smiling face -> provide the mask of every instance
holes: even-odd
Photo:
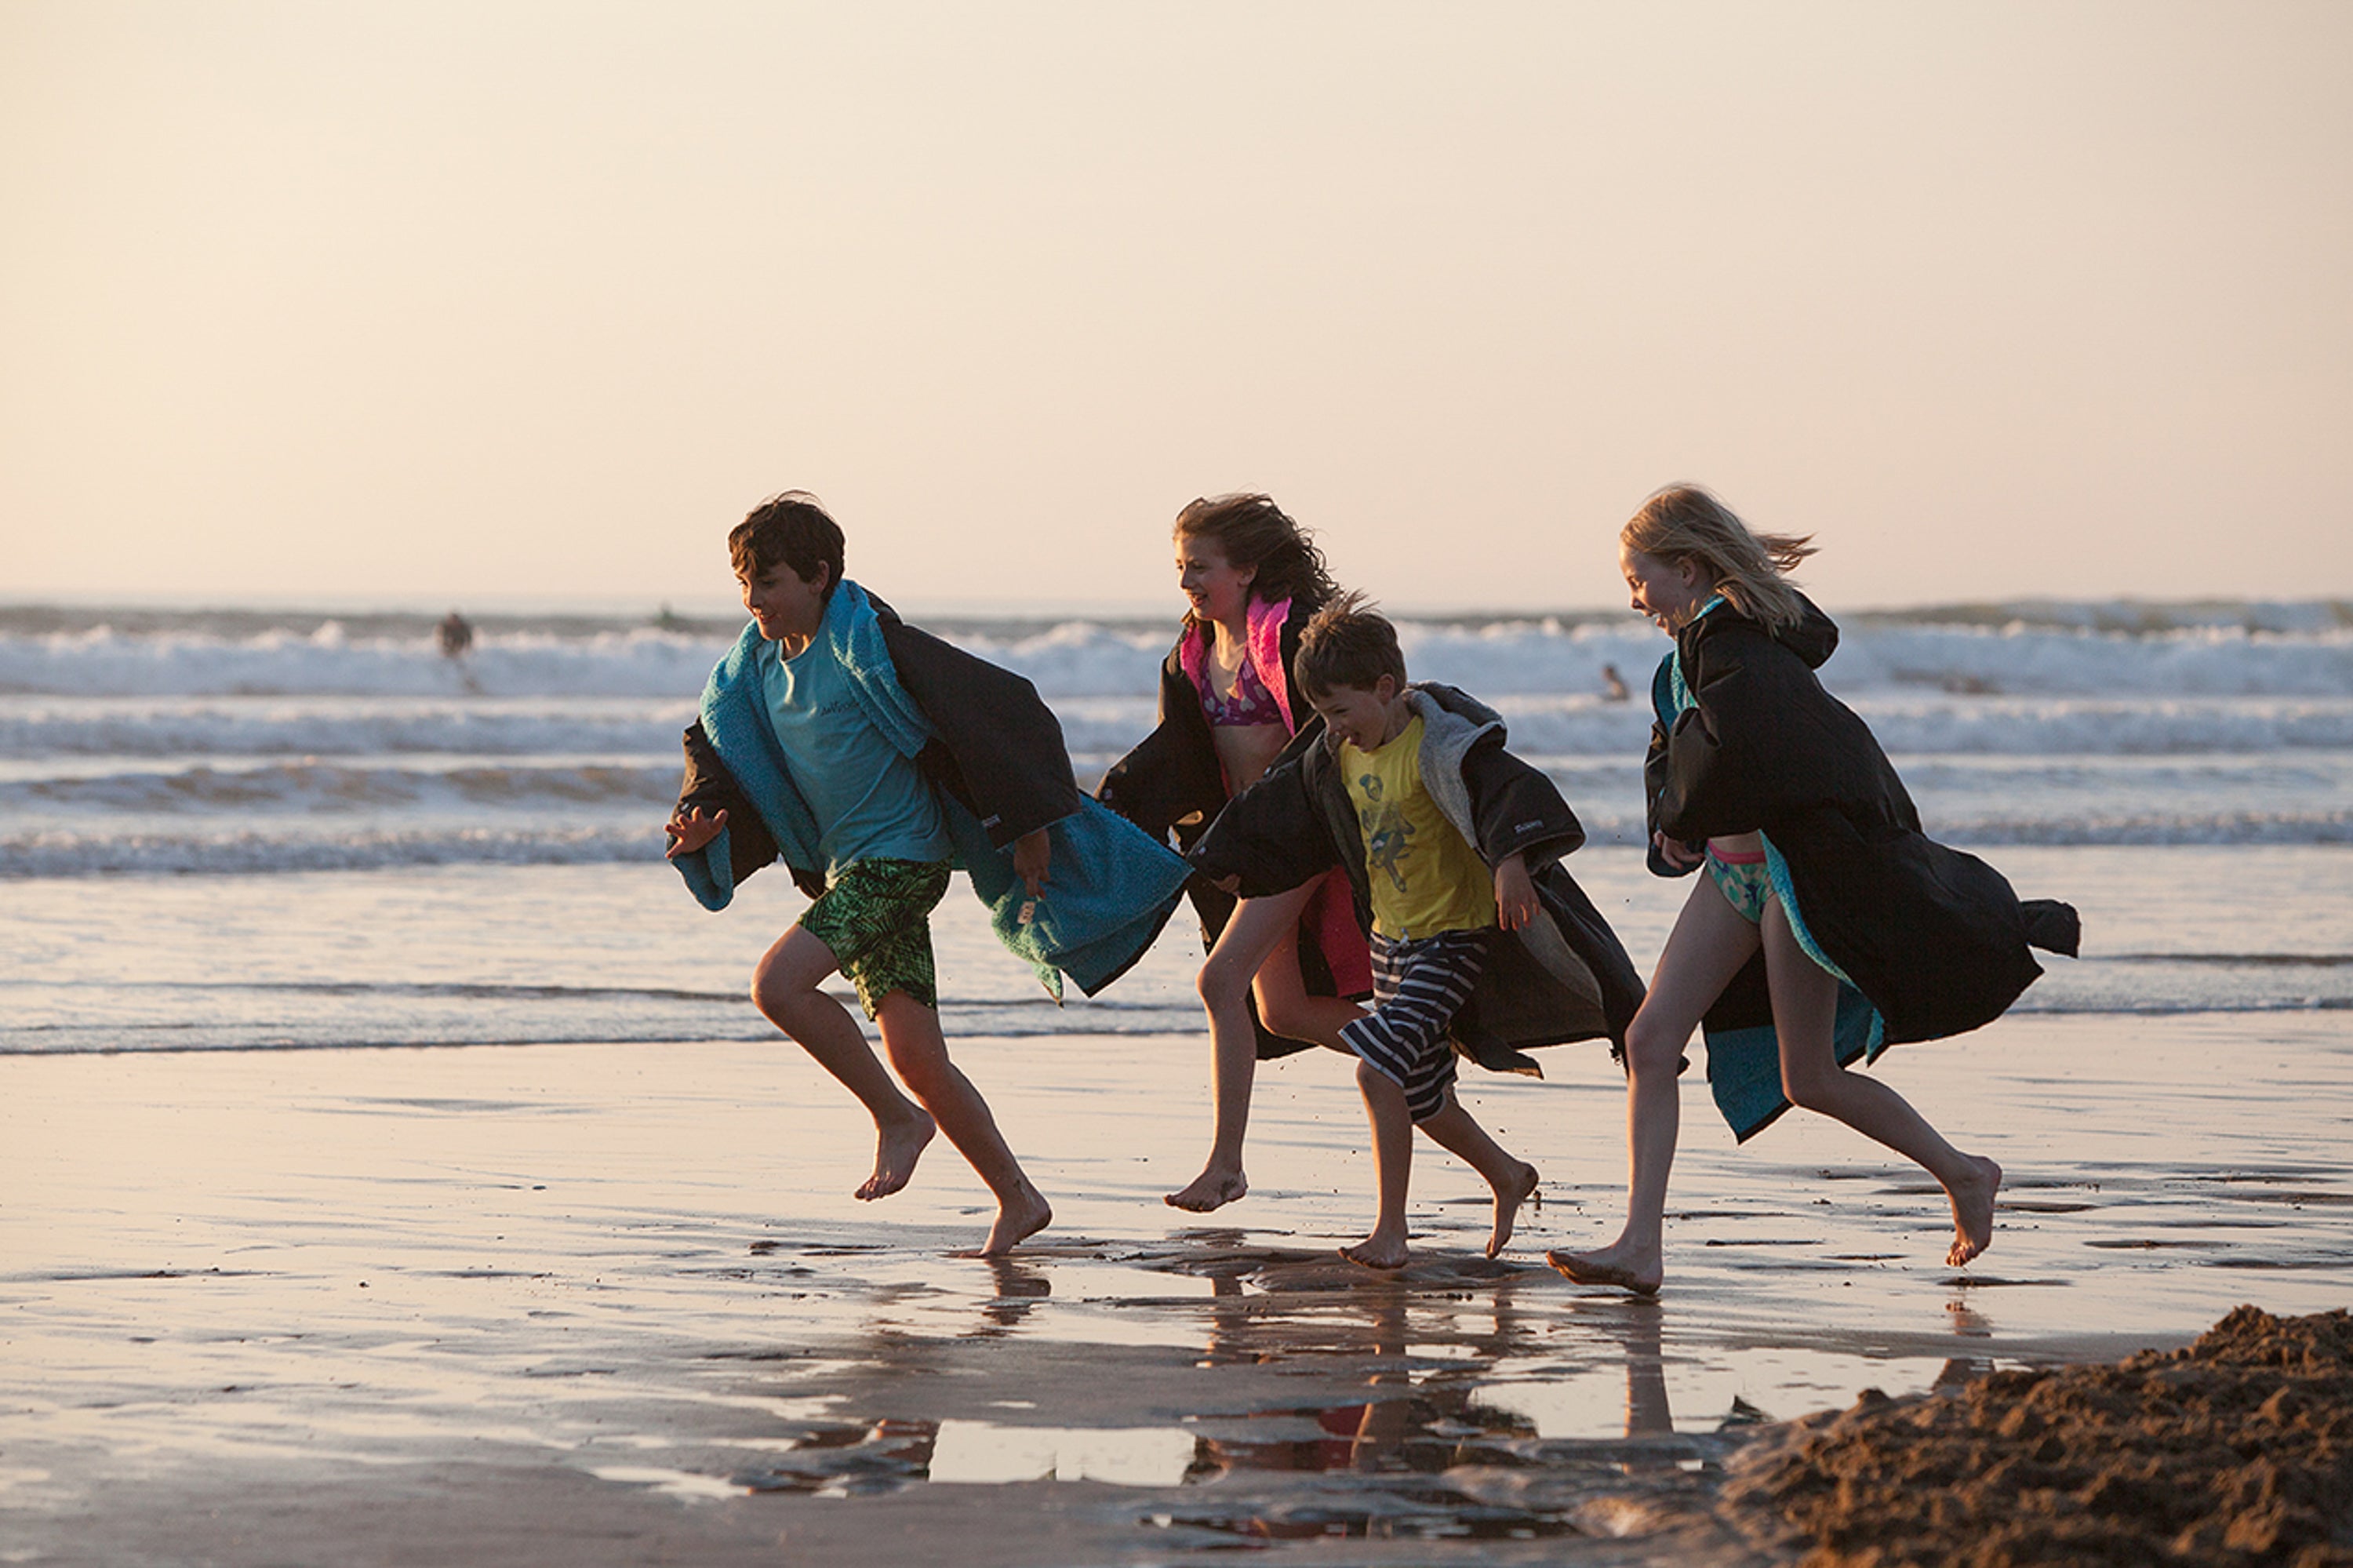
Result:
[[[1411,717],[1395,681],[1384,673],[1371,689],[1345,685],[1306,693],[1311,708],[1324,719],[1330,734],[1363,751],[1373,751],[1403,731]]]
[[[737,571],[737,577],[744,607],[755,621],[765,640],[805,643],[813,637],[823,622],[829,574],[828,566],[820,561],[812,578],[802,579],[786,562],[779,561],[764,570],[755,567]]]
[[[1180,585],[1198,620],[1232,624],[1245,618],[1257,567],[1237,567],[1229,562],[1217,539],[1205,535],[1179,532],[1173,537]]]
[[[1620,567],[1630,591],[1630,608],[1671,634],[1704,603],[1714,588],[1697,561],[1690,556],[1672,563],[1621,544]]]

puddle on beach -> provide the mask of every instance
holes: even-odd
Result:
[[[1092,1482],[1084,1507],[1107,1530],[1145,1531],[1168,1550],[1330,1539],[1508,1542],[1622,1533],[1630,1495],[1651,1520],[1699,1518],[1731,1452],[1767,1422],[1849,1402],[1862,1386],[1900,1394],[1990,1370],[1990,1359],[1866,1355],[1789,1348],[1678,1344],[1659,1303],[1563,1295],[1548,1269],[1467,1255],[1431,1254],[1398,1277],[1377,1278],[1322,1250],[1283,1245],[1236,1229],[1198,1229],[1156,1244],[1060,1242],[1054,1252],[985,1265],[994,1298],[961,1298],[967,1330],[957,1340],[881,1346],[871,1361],[735,1351],[709,1358],[733,1370],[736,1405],[771,1417],[768,1435],[657,1464],[598,1467],[596,1475],[692,1500],[715,1481],[731,1494],[872,1499],[926,1487],[983,1488]],[[1186,1329],[1189,1349],[1096,1340],[1079,1356],[1041,1335],[1000,1332],[1062,1293],[1067,1279],[1092,1291],[1121,1279],[1162,1323]],[[1956,1303],[1946,1325],[1956,1340],[1987,1332],[1983,1318]],[[822,1249],[777,1245],[764,1255],[810,1260]],[[1096,1310],[1119,1311],[1119,1301],[1090,1296]]]
[[[1464,1303],[1400,1292],[1373,1312],[1335,1312],[1324,1302],[1305,1323],[1271,1312],[1228,1340],[1233,1359],[1194,1365],[1191,1392],[1218,1403],[1219,1379],[1250,1378],[1254,1388],[1287,1381],[1350,1393],[1335,1402],[1257,1404],[1129,1425],[1042,1425],[1039,1407],[1059,1391],[1039,1385],[1040,1400],[996,1400],[986,1418],[807,1420],[797,1440],[725,1472],[723,1485],[740,1494],[791,1494],[813,1499],[877,1499],[920,1487],[1018,1487],[1045,1483],[1096,1483],[1083,1508],[1106,1531],[1138,1531],[1175,1551],[1324,1539],[1514,1542],[1623,1533],[1627,1509],[1639,1507],[1651,1530],[1702,1516],[1726,1459],[1767,1416],[1736,1393],[1679,1425],[1654,1308],[1631,1303],[1620,1313],[1613,1362],[1562,1381],[1530,1360],[1494,1363],[1456,1341],[1424,1339]],[[689,1499],[700,1496],[694,1472],[639,1466],[596,1472]],[[1575,1436],[1552,1432],[1546,1393],[1574,1385]],[[1155,1398],[1155,1370],[1133,1369],[1141,1399]],[[1931,1374],[1975,1375],[1958,1363],[1938,1363]],[[1103,1496],[1105,1487],[1133,1493],[1131,1501]]]
[[[796,1493],[818,1499],[875,1497],[921,1484],[973,1486],[1091,1481],[1155,1494],[1130,1507],[1134,1524],[1159,1531],[1268,1540],[1358,1538],[1528,1540],[1589,1532],[1578,1515],[1633,1487],[1654,1503],[1706,1488],[1757,1414],[1735,1403],[1721,1436],[1659,1432],[1601,1442],[1546,1441],[1529,1420],[1461,1388],[1391,1394],[1335,1405],[1257,1410],[1155,1426],[1071,1428],[952,1420],[818,1425],[788,1450],[721,1478],[650,1467],[603,1467],[594,1472],[605,1479],[649,1486],[684,1499],[733,1493]]]

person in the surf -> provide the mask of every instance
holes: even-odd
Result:
[[[1293,666],[1302,629],[1337,591],[1312,535],[1264,493],[1233,493],[1195,500],[1179,513],[1173,530],[1179,585],[1189,602],[1184,626],[1162,666],[1156,728],[1105,774],[1097,797],[1157,839],[1188,849],[1234,795],[1256,781],[1297,735],[1322,729],[1298,688]],[[1239,901],[1197,877],[1189,888],[1208,956],[1198,980],[1212,1041],[1214,1118],[1212,1150],[1200,1173],[1165,1201],[1193,1213],[1213,1210],[1248,1192],[1241,1155],[1257,1062],[1318,1045],[1341,1052],[1340,1030],[1361,1014],[1355,1001],[1372,991],[1370,962],[1345,881],[1337,873],[1273,895]]]
[[[1814,673],[1836,648],[1837,630],[1786,575],[1814,550],[1807,537],[1756,533],[1704,489],[1682,484],[1654,493],[1621,531],[1620,559],[1633,609],[1675,638],[1651,684],[1655,721],[1645,768],[1651,870],[1674,877],[1705,867],[1671,935],[1627,1038],[1630,1159],[1628,1217],[1617,1239],[1597,1251],[1553,1251],[1547,1260],[1570,1279],[1652,1294],[1663,1280],[1662,1216],[1680,1120],[1677,1075],[1693,1029],[1705,1022],[1710,1087],[1738,1138],[1749,1138],[1794,1103],[1832,1117],[1923,1166],[1947,1193],[1956,1231],[1946,1261],[1963,1266],[1990,1245],[2001,1171],[1996,1160],[1956,1149],[1893,1088],[1848,1067],[1893,1044],[1945,1037],[1990,1022],[2042,972],[2029,946],[2073,955],[2081,933],[2074,909],[2060,902],[2022,902],[1990,865],[1926,838],[1913,802],[1863,720],[1824,691]]]
[[[813,903],[757,964],[751,987],[757,1007],[858,1098],[877,1124],[875,1167],[855,1196],[876,1199],[902,1190],[935,1130],[943,1131],[997,1197],[998,1211],[981,1251],[997,1256],[1050,1223],[1051,1208],[1020,1167],[980,1093],[949,1058],[941,1026],[929,916],[961,867],[1007,948],[1031,963],[1059,1000],[1063,973],[1093,995],[1147,950],[1175,906],[1188,873],[1180,858],[1078,790],[1057,720],[1028,680],[911,627],[843,573],[844,535],[813,495],[790,491],[758,506],[729,535],[730,554],[751,623],[712,672],[685,740],[688,765],[666,852],[706,908],[723,908],[742,878],[781,858]],[[837,970],[852,982],[905,1092],[892,1080],[846,1008],[818,987]]]

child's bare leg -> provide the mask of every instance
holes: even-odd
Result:
[[[1300,969],[1298,928],[1294,922],[1256,971],[1252,985],[1260,1017],[1269,1031],[1284,1038],[1306,1041],[1345,1054],[1353,1054],[1340,1036],[1341,1030],[1364,1013],[1357,1004],[1341,998],[1309,994]]]
[[[1368,1116],[1377,1171],[1378,1214],[1376,1226],[1363,1242],[1340,1248],[1343,1256],[1369,1267],[1387,1270],[1403,1266],[1409,1255],[1405,1212],[1410,1171],[1413,1128],[1403,1087],[1367,1062],[1358,1062],[1357,1078]]]
[[[861,1201],[884,1197],[905,1187],[935,1128],[933,1118],[899,1090],[844,1006],[818,989],[839,968],[835,956],[824,941],[797,925],[774,945],[756,965],[751,991],[758,1010],[796,1042],[858,1098],[874,1118],[879,1141],[873,1172],[854,1192]]]
[[[981,1253],[987,1257],[1000,1255],[1051,1222],[1051,1208],[1027,1177],[996,1124],[983,1097],[950,1059],[935,1010],[900,990],[888,993],[878,1005],[878,1022],[892,1067],[913,1094],[998,1200],[998,1213]]]
[[[1767,902],[1762,930],[1776,1030],[1779,1039],[1784,1092],[1792,1103],[1830,1116],[1923,1165],[1948,1192],[1957,1234],[1947,1255],[1948,1264],[1964,1265],[1991,1244],[1994,1199],[2002,1175],[1998,1163],[1957,1150],[1889,1085],[1838,1065],[1833,1048],[1838,981],[1806,956],[1778,898]]]
[[[1650,990],[1627,1033],[1629,1173],[1628,1217],[1620,1235],[1609,1246],[1591,1252],[1554,1251],[1546,1258],[1557,1270],[1581,1283],[1618,1286],[1645,1295],[1656,1292],[1663,1278],[1662,1219],[1679,1130],[1678,1064],[1703,1014],[1757,948],[1757,931],[1725,899],[1703,872],[1660,958]]]
[[[1257,1036],[1246,1001],[1253,976],[1285,933],[1293,928],[1312,887],[1275,896],[1240,901],[1200,972],[1197,985],[1208,1015],[1212,1047],[1214,1114],[1212,1150],[1201,1172],[1184,1188],[1165,1197],[1168,1205],[1205,1213],[1243,1196],[1249,1189],[1241,1158],[1257,1061]]]
[[[1452,1092],[1449,1091],[1444,1107],[1418,1125],[1440,1146],[1470,1163],[1490,1185],[1494,1196],[1493,1224],[1484,1255],[1490,1258],[1498,1256],[1511,1237],[1521,1204],[1537,1197],[1539,1179],[1535,1167],[1506,1152],[1460,1105]]]

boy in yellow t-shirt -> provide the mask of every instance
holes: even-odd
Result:
[[[1537,1171],[1497,1145],[1455,1098],[1451,1026],[1487,964],[1497,928],[1516,930],[1536,916],[1538,901],[1523,855],[1506,854],[1491,869],[1440,808],[1421,776],[1425,722],[1408,702],[1403,656],[1388,620],[1345,599],[1319,614],[1303,634],[1295,666],[1300,685],[1334,739],[1347,797],[1361,832],[1373,918],[1374,1010],[1342,1030],[1342,1038],[1359,1057],[1357,1077],[1371,1125],[1378,1186],[1378,1221],[1365,1241],[1341,1251],[1352,1260],[1375,1268],[1398,1268],[1409,1255],[1405,1212],[1415,1125],[1472,1165],[1495,1191],[1495,1220],[1485,1255],[1495,1256],[1510,1237],[1519,1204],[1537,1192]]]
[[[1342,870],[1375,959],[1374,1012],[1344,1027],[1371,1120],[1379,1181],[1379,1219],[1369,1236],[1343,1252],[1368,1267],[1399,1267],[1408,1258],[1405,1205],[1415,1124],[1475,1167],[1494,1191],[1494,1224],[1485,1250],[1493,1257],[1510,1239],[1519,1206],[1536,1193],[1536,1171],[1498,1147],[1454,1098],[1455,1050],[1496,1071],[1534,1072],[1527,1048],[1607,1038],[1615,1054],[1644,997],[1639,974],[1607,921],[1560,863],[1585,841],[1575,813],[1545,772],[1509,753],[1503,717],[1470,694],[1440,683],[1409,683],[1395,629],[1354,595],[1321,609],[1301,634],[1293,682],[1317,715],[1257,782],[1235,795],[1187,854],[1203,878],[1244,898],[1269,897]]]

